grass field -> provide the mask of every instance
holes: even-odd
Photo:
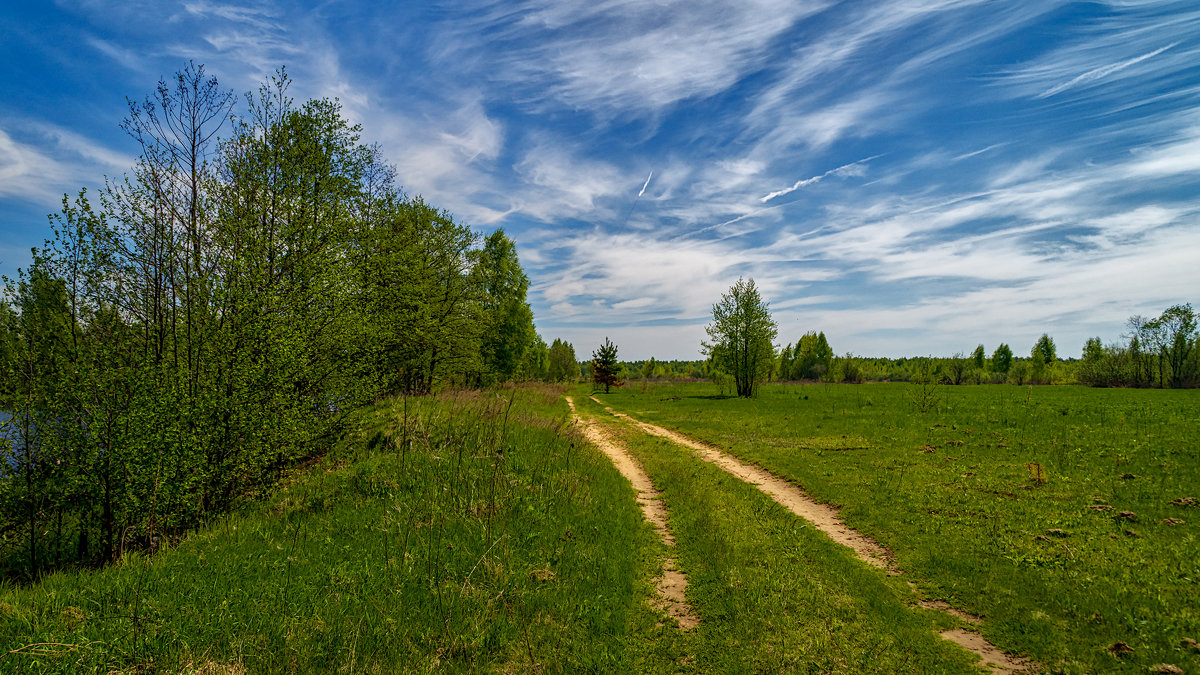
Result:
[[[688,433],[796,482],[817,499],[838,506],[848,523],[892,549],[898,566],[930,596],[987,618],[982,632],[1000,647],[1029,655],[1052,671],[1076,673],[1121,671],[1138,672],[1165,662],[1190,671],[1200,668],[1200,657],[1181,642],[1200,634],[1200,510],[1171,501],[1200,496],[1200,402],[1195,391],[1107,390],[1067,387],[966,386],[931,389],[908,384],[767,386],[756,400],[723,398],[714,386],[692,384],[631,386],[600,397],[619,411]],[[1121,641],[1134,649],[1118,658],[1108,648]]]
[[[662,631],[642,597],[651,592],[652,536],[641,521],[629,486],[601,454],[579,444],[563,427],[566,409],[557,389],[522,389],[410,401],[406,435],[402,400],[388,401],[366,414],[339,449],[303,472],[271,499],[217,522],[157,556],[131,555],[105,570],[53,574],[34,586],[0,588],[0,672],[413,672],[488,670],[568,672],[628,670],[638,658],[632,633]]]
[[[858,562],[849,550],[837,544],[751,486],[716,467],[700,461],[670,442],[641,432],[614,419],[585,397],[576,397],[582,413],[603,420],[620,443],[640,462],[662,492],[680,555],[679,566],[688,574],[688,598],[701,622],[690,637],[688,666],[699,672],[975,673],[974,657],[936,636],[938,631],[956,625],[954,620],[939,613],[915,609],[908,604],[914,597],[903,580]]]
[[[1170,502],[1200,495],[1200,405],[1195,392],[989,386],[926,389],[916,385],[767,385],[756,400],[725,398],[711,385],[628,386],[598,397],[618,411],[686,433],[790,479],[891,550],[902,577],[873,568],[746,483],[609,413],[578,387],[578,412],[601,424],[650,475],[668,511],[677,567],[688,576],[687,598],[701,623],[685,632],[653,607],[654,583],[667,550],[640,514],[631,485],[570,427],[561,388],[531,387],[384,402],[365,412],[329,456],[300,470],[277,492],[153,555],[131,554],[104,570],[56,573],[26,587],[0,586],[0,672],[855,672],[978,673],[973,656],[937,636],[960,620],[917,606],[910,580],[927,596],[985,617],[981,632],[1003,649],[1031,657],[1051,673],[1143,672],[1165,662],[1195,672],[1200,658],[1181,642],[1199,636],[1200,508]],[[1108,648],[1121,641],[1134,651],[1117,657]]]

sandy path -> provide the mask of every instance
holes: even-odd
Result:
[[[753,485],[792,512],[808,520],[838,543],[850,547],[862,561],[881,569],[889,569],[890,555],[883,546],[852,529],[842,521],[834,508],[814,501],[794,485],[758,467],[747,464],[711,446],[694,441],[678,433],[659,426],[640,421],[607,408],[610,413],[630,420],[646,433],[662,437],[694,450],[703,459],[716,465],[744,481]]]
[[[675,542],[669,527],[666,508],[649,477],[638,463],[597,424],[576,414],[573,399],[567,395],[566,400],[571,410],[573,418],[587,440],[608,456],[618,470],[634,487],[643,516],[654,528],[665,545],[673,547]],[[692,610],[685,597],[687,577],[679,570],[674,557],[667,557],[662,564],[662,575],[656,579],[655,585],[658,596],[653,603],[656,608],[664,611],[675,619],[683,630],[689,630],[698,625],[699,619]]]
[[[693,440],[679,433],[615,411],[596,397],[589,397],[616,417],[628,420],[647,433],[668,439],[675,443],[694,450],[696,455],[756,487],[793,513],[807,520],[838,543],[851,548],[859,559],[890,574],[902,574],[893,565],[890,553],[881,544],[851,528],[842,521],[833,507],[816,502],[797,486],[759,467],[747,464],[713,446]],[[1038,671],[1037,665],[1029,661],[1009,656],[989,642],[980,633],[961,629],[952,629],[939,633],[942,637],[978,655],[993,673],[1027,673]],[[943,602],[922,600],[919,604],[925,608],[944,612],[975,625],[983,623],[981,618],[950,606]]]

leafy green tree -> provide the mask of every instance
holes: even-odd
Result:
[[[1044,365],[1050,364],[1057,360],[1054,340],[1044,333],[1037,341],[1031,351],[1031,359]]]
[[[550,344],[548,356],[548,379],[553,382],[571,381],[580,376],[580,371],[573,346],[569,343],[557,338]]]
[[[777,326],[771,317],[768,304],[761,297],[753,280],[739,279],[713,308],[713,322],[705,328],[711,342],[702,343],[703,352],[711,355],[720,368],[734,377],[737,394],[743,397],[752,397],[758,384],[767,377],[775,357],[773,342],[777,334]]]
[[[622,385],[618,377],[620,366],[618,359],[618,348],[606,337],[604,343],[593,352],[591,366],[593,383],[605,386],[605,393],[609,393],[611,385],[619,387]]]
[[[1023,385],[1029,382],[1032,376],[1029,360],[1014,360],[1008,372],[1008,381],[1013,384],[1019,385]]]
[[[991,366],[993,371],[997,373],[1007,374],[1012,366],[1013,360],[1013,353],[1010,347],[1004,343],[1000,343],[994,351],[991,358]]]
[[[404,200],[393,194],[374,208],[379,223],[365,228],[360,237],[364,243],[361,289],[366,303],[364,321],[369,332],[362,347],[376,355],[375,376],[383,378],[386,390],[421,394],[432,391],[436,382],[481,369],[480,342],[482,335],[482,288],[473,270],[477,238],[468,226],[455,222],[449,215],[430,206],[420,199]]]
[[[17,328],[18,316],[6,299],[0,298],[0,405],[12,392],[13,380],[14,376],[13,369],[16,362],[18,332]]]
[[[514,377],[527,349],[534,339],[533,316],[526,299],[529,282],[520,266],[515,246],[501,228],[486,238],[475,269],[475,273],[482,287],[482,310],[484,327],[481,348],[484,379],[508,380]]]
[[[779,379],[787,379],[791,377],[793,362],[793,348],[790,342],[780,351],[776,371],[777,375]]]
[[[842,382],[858,384],[862,383],[866,378],[866,374],[862,367],[861,359],[856,358],[852,353],[847,352],[843,358],[836,359],[838,372],[839,376],[838,380]]]
[[[971,358],[973,367],[981,371],[985,369],[986,361],[986,354],[983,344],[979,344],[972,353]]]
[[[1158,338],[1157,346],[1160,363],[1160,381],[1164,386],[1179,387],[1192,380],[1196,373],[1189,372],[1192,362],[1189,357],[1196,346],[1197,338],[1197,318],[1190,304],[1172,306],[1164,311],[1155,322],[1158,326],[1156,334]]]
[[[971,362],[966,358],[960,352],[945,361],[946,373],[945,377],[949,384],[960,385],[966,382],[970,364]]]
[[[791,379],[820,379],[830,372],[832,366],[833,352],[823,332],[809,331],[803,335],[794,348],[788,376]]]
[[[644,379],[648,379],[654,376],[655,372],[656,362],[652,356],[651,358],[643,362],[641,370],[641,377]]]
[[[544,381],[548,380],[549,359],[548,348],[541,336],[535,332],[533,341],[527,348],[519,371],[520,379],[524,381]]]
[[[1055,367],[1057,360],[1055,343],[1045,332],[1038,340],[1031,350],[1029,364],[1030,369],[1029,378],[1031,382],[1040,383],[1051,383],[1054,378]]]
[[[1094,337],[1086,340],[1077,372],[1077,377],[1081,383],[1097,386],[1105,385],[1104,368],[1104,362],[1107,356],[1100,337]]]
[[[1150,386],[1155,380],[1155,345],[1161,341],[1157,334],[1161,326],[1157,321],[1138,315],[1130,317],[1127,323],[1130,330],[1129,337],[1129,353],[1135,372],[1133,383],[1137,386]]]
[[[264,492],[297,460],[320,450],[339,430],[355,407],[385,391],[430,392],[437,383],[527,376],[548,377],[549,351],[534,330],[525,295],[528,284],[510,241],[497,232],[481,251],[476,235],[442,211],[400,194],[377,149],[359,144],[359,128],[346,120],[336,101],[292,102],[282,70],[247,98],[247,111],[232,124],[233,97],[191,63],[145,102],[133,104],[123,127],[142,150],[131,175],[109,182],[94,208],[83,192],[51,218],[52,237],[0,303],[0,397],[23,441],[0,482],[0,559],[9,575],[35,575],[50,567],[111,561],[121,549],[149,545],[156,535],[177,535],[249,495]],[[559,349],[577,373],[572,348]]]

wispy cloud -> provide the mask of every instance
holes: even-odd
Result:
[[[791,193],[798,189],[817,183],[830,176],[860,176],[865,175],[867,163],[880,156],[876,155],[829,170],[821,174],[797,181],[791,187],[771,192],[760,198],[760,202],[764,203],[781,196]]]
[[[604,198],[620,194],[625,181],[623,174],[617,167],[607,162],[585,159],[570,152],[561,145],[539,144],[529,149],[515,168],[526,186],[520,196],[519,211],[529,216],[547,222],[566,217],[596,219],[612,218],[612,206],[600,203]]]
[[[117,45],[110,41],[93,36],[87,36],[83,40],[95,49],[127,69],[136,72],[142,72],[145,65],[145,54],[139,54],[133,50]]]
[[[936,0],[793,1],[473,0],[451,3],[319,3],[301,12],[276,0],[61,1],[51,21],[67,15],[73,39],[52,44],[24,36],[65,92],[73,80],[56,75],[71,63],[114,92],[118,118],[123,95],[149,91],[155,79],[192,57],[238,92],[253,88],[282,64],[289,68],[295,98],[338,97],[368,142],[380,141],[404,189],[476,227],[503,226],[516,241],[533,284],[530,298],[542,332],[590,342],[589,335],[607,333],[642,350],[629,356],[693,356],[712,303],[739,274],[754,276],[793,335],[821,327],[841,350],[881,353],[951,353],[998,335],[1013,343],[1049,330],[1067,341],[1167,300],[1186,301],[1200,282],[1193,253],[1200,214],[1200,79],[1200,10],[1189,0],[1020,1]],[[46,95],[16,91],[0,107],[0,207],[27,210],[130,164],[119,141],[82,124],[82,107],[99,105],[95,89],[78,89],[33,112],[11,112]]]
[[[1178,45],[1178,41],[1133,58],[1115,63],[1098,67],[1081,74],[1064,83],[1052,87],[1038,94],[1035,98],[1047,98],[1072,88],[1088,84],[1119,72],[1129,67],[1154,57]]]
[[[954,156],[950,161],[953,162],[957,162],[984,154],[1009,144],[1006,142],[1003,143],[995,143],[983,148]]]
[[[247,24],[264,29],[274,29],[279,23],[277,17],[279,13],[273,10],[270,5],[262,4],[253,7],[231,3],[216,3],[203,0],[193,0],[182,3],[183,8],[190,14],[203,18],[220,18],[231,22]]]
[[[112,151],[69,130],[39,122],[21,122],[7,121],[0,129],[0,198],[55,206],[64,192],[75,192],[82,185],[100,185],[105,174],[116,175],[129,169],[133,163],[132,157]]]
[[[604,116],[652,113],[686,99],[716,95],[766,63],[772,43],[799,21],[828,7],[827,1],[759,0],[731,4],[714,0],[695,2],[671,0],[655,3],[572,0],[548,2],[534,1],[484,4],[475,22],[464,22],[461,33],[453,43],[460,46],[446,58],[463,59],[461,52],[479,48],[479,41],[465,38],[484,35],[504,58],[481,62],[509,87],[514,87],[532,100],[561,103]]]
[[[1194,39],[1200,29],[1200,12],[1193,3],[1177,0],[1152,0],[1135,3],[1116,1],[1097,3],[1098,15],[1088,21],[1067,27],[1071,32],[1061,44],[1015,68],[1002,72],[999,82],[1008,86],[1014,95],[1044,100],[1077,97],[1100,98],[1117,110],[1123,108],[1129,101],[1170,92],[1186,80],[1186,68],[1196,60],[1200,47]]]

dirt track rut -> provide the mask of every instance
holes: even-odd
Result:
[[[573,399],[567,395],[566,400],[572,412],[572,416],[587,440],[608,456],[618,470],[634,487],[643,516],[654,528],[665,545],[674,547],[674,539],[670,530],[666,508],[649,477],[638,463],[598,425],[576,414]],[[678,568],[674,557],[668,557],[662,561],[663,574],[654,581],[657,595],[654,605],[675,619],[682,630],[689,630],[698,625],[699,620],[686,600],[687,577]]]
[[[693,440],[675,431],[639,420],[623,413],[617,412],[592,395],[591,400],[601,405],[615,417],[628,420],[646,433],[665,438],[679,445],[692,449],[698,457],[716,465],[742,480],[756,487],[793,513],[807,520],[838,543],[850,547],[863,562],[893,574],[902,574],[894,565],[889,551],[879,543],[849,527],[838,515],[835,509],[825,504],[818,503],[797,486],[759,467],[745,463],[713,446]],[[1007,655],[976,631],[955,628],[939,633],[942,637],[979,656],[984,664],[994,673],[1029,673],[1038,671],[1038,666],[1032,662]],[[919,604],[924,608],[940,611],[975,625],[983,623],[981,618],[950,606],[943,602],[922,600]]]

